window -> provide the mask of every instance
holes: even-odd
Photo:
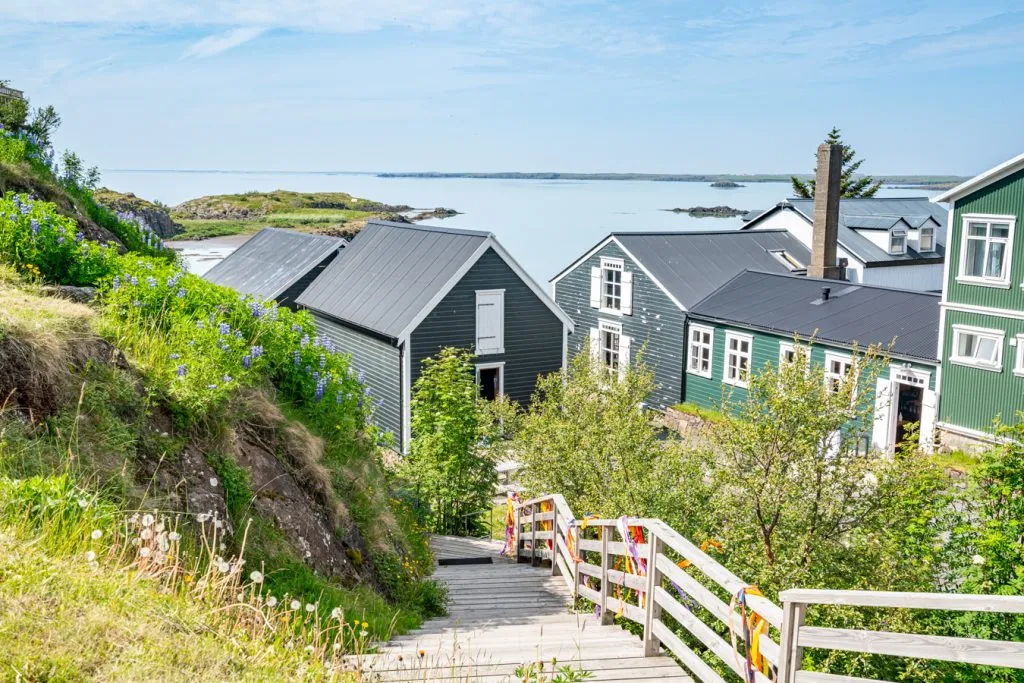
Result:
[[[806,266],[785,250],[768,250],[771,255],[791,272],[801,271],[806,269]]]
[[[617,258],[601,257],[599,266],[591,267],[591,280],[590,303],[592,308],[598,308],[601,312],[619,315],[632,315],[632,273],[624,271],[624,259]]]
[[[919,240],[919,252],[935,252],[935,231],[934,227],[923,227],[920,229]]]
[[[837,393],[842,387],[845,382],[855,379],[851,376],[851,372],[853,365],[851,357],[835,354],[826,353],[825,362],[825,380],[830,393]]]
[[[961,249],[959,281],[978,284],[1008,287],[1010,276],[1010,263],[1014,217],[965,216]]]
[[[905,230],[901,229],[894,229],[890,232],[889,247],[889,253],[892,255],[904,255],[906,251],[907,234]]]
[[[479,390],[480,397],[486,400],[495,400],[500,396],[504,394],[503,383],[504,368],[505,362],[487,363],[476,365],[476,379]]]
[[[503,341],[504,323],[504,290],[476,290],[476,354],[480,355],[504,353]]]
[[[954,363],[971,366],[998,372],[1002,371],[1002,352],[1004,332],[997,330],[954,325],[950,360]]]
[[[723,382],[729,384],[745,388],[747,387],[750,369],[752,340],[751,336],[727,332],[725,341],[726,345],[726,351],[725,366],[723,370]]]
[[[1016,361],[1014,371],[1015,375],[1024,377],[1024,334],[1018,334],[1015,339],[1016,341]]]
[[[610,371],[614,371],[618,369],[620,365],[620,344],[622,335],[621,326],[602,321],[599,327],[600,339],[599,350],[599,357],[604,364],[608,367]]]
[[[691,325],[689,335],[689,347],[687,368],[690,373],[700,376],[710,378],[712,374],[711,363],[712,365],[713,341],[714,330],[709,327]]]

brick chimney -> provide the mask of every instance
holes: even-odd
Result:
[[[839,145],[821,144],[817,151],[817,170],[815,184],[811,257],[807,272],[808,277],[838,279],[842,277],[840,268],[837,263],[837,251],[840,189],[843,155],[843,147]]]

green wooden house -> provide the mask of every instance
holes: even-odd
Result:
[[[745,397],[750,373],[763,369],[769,363],[776,367],[795,358],[797,340],[814,340],[809,349],[809,361],[824,366],[825,382],[848,381],[855,347],[863,351],[873,344],[888,349],[886,364],[872,384],[860,377],[856,391],[870,391],[876,409],[872,425],[863,425],[862,447],[889,450],[903,439],[905,424],[920,423],[920,445],[929,451],[934,443],[938,360],[935,356],[939,327],[939,294],[748,270],[735,277],[690,309],[687,319],[686,401],[707,408],[720,409],[725,398],[741,402]]]
[[[995,417],[1011,423],[1024,407],[1024,240],[1016,232],[1016,226],[1024,217],[1024,153],[936,197],[935,202],[949,202],[947,253],[941,307],[941,330],[939,346],[942,368],[939,380],[940,404],[938,425],[946,445],[954,446],[991,441]]]

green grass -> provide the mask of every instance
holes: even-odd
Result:
[[[252,234],[266,227],[287,228],[315,232],[330,229],[342,229],[347,223],[377,215],[371,211],[328,209],[304,209],[304,210],[270,214],[264,218],[249,220],[211,219],[175,219],[185,228],[184,232],[175,236],[173,240],[199,240],[239,234]]]
[[[685,414],[694,416],[711,423],[720,423],[726,418],[721,412],[711,409],[702,407],[692,403],[681,403],[671,406],[671,408]]]
[[[932,457],[933,462],[940,467],[947,470],[955,470],[966,473],[970,473],[979,466],[980,460],[975,456],[964,451],[956,450],[957,451],[935,453]]]
[[[176,219],[186,230],[175,236],[173,241],[188,240],[200,240],[230,235],[254,233],[266,225],[266,221],[214,220]]]

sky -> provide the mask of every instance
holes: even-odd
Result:
[[[878,174],[917,173],[972,175],[1024,151],[1024,6],[1018,0],[803,2],[512,0],[3,0],[0,4],[0,78],[26,91],[34,105],[53,104],[64,117],[56,142],[104,169],[159,169],[784,173],[812,171],[815,147],[834,124],[867,161],[861,170]]]

